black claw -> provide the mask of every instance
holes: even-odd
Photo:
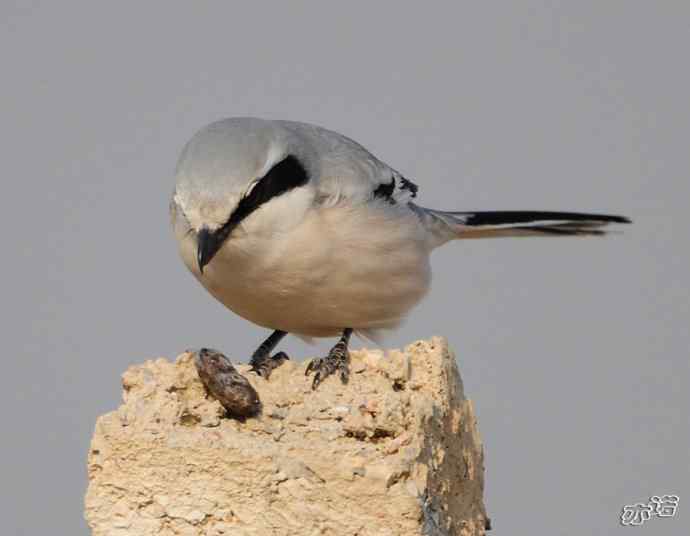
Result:
[[[312,383],[312,389],[316,389],[327,377],[337,372],[343,385],[349,382],[349,352],[340,350],[329,353],[326,357],[313,359],[308,365],[305,371],[306,377],[315,371],[315,374]]]
[[[349,381],[349,368],[341,368],[340,371],[340,376],[341,382],[346,385]]]
[[[320,373],[321,372],[317,372],[314,377],[313,379],[312,386],[312,390],[315,390],[321,382]]]
[[[286,353],[281,351],[272,356],[269,356],[252,364],[250,371],[268,380],[272,372],[290,358]]]
[[[272,356],[273,361],[277,361],[281,362],[278,364],[281,364],[286,361],[290,359],[288,355],[285,352],[281,351]]]
[[[312,383],[312,390],[316,389],[320,383],[330,375],[337,371],[343,384],[347,383],[349,379],[349,360],[348,343],[353,330],[349,327],[343,331],[343,335],[339,341],[330,351],[326,357],[313,359],[307,366],[305,372],[306,377],[312,372],[316,372]]]
[[[290,358],[283,352],[279,352],[271,357],[270,354],[278,343],[284,338],[287,333],[279,330],[275,330],[259,347],[254,353],[250,361],[251,367],[251,371],[268,380],[273,370]]]

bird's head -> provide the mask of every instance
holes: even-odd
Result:
[[[209,263],[224,243],[241,233],[256,235],[270,235],[291,229],[303,219],[314,199],[314,188],[309,179],[314,170],[310,166],[311,159],[306,146],[294,134],[279,123],[255,118],[231,118],[212,123],[194,135],[184,148],[177,164],[176,185],[173,201],[176,210],[186,221],[197,240],[197,259],[200,271]]]

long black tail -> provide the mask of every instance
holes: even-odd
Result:
[[[415,211],[424,219],[441,243],[453,238],[460,239],[527,236],[595,236],[607,234],[604,227],[610,224],[628,224],[632,221],[624,216],[585,213],[544,211],[499,211],[453,212],[441,211],[414,206]]]
[[[602,235],[606,232],[602,227],[612,223],[626,224],[631,222],[628,218],[615,215],[566,212],[536,211],[487,211],[483,212],[445,212],[466,229],[460,234],[489,233],[494,236],[539,235]]]

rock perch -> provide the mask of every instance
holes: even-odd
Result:
[[[336,377],[328,378],[315,392],[304,373],[307,363],[288,361],[274,371],[269,381],[249,373],[247,364],[238,366],[260,396],[262,414],[242,421],[227,418],[219,402],[206,397],[190,353],[181,354],[173,364],[162,358],[129,368],[123,376],[124,401],[118,410],[98,418],[88,460],[89,485],[85,500],[86,518],[95,536],[174,536],[268,535],[395,536],[400,535],[471,536],[484,534],[488,522],[483,502],[483,452],[471,401],[465,399],[455,360],[442,337],[410,344],[404,351],[351,350],[351,378],[345,386]]]

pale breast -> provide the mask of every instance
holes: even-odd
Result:
[[[315,337],[336,335],[345,327],[363,330],[395,327],[409,310],[420,301],[430,286],[429,254],[422,229],[416,217],[403,208],[382,205],[349,207],[338,206],[315,210],[299,225],[287,233],[267,237],[233,236],[206,267],[202,276],[196,267],[194,238],[182,242],[180,250],[185,263],[212,295],[234,312],[252,322],[265,327]]]

